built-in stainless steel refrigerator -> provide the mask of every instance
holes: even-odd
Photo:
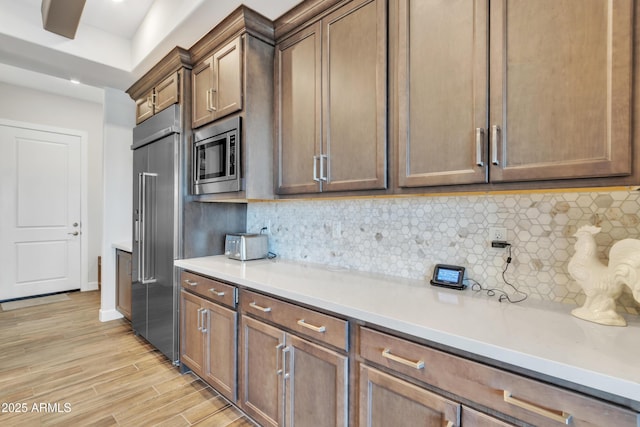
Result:
[[[175,105],[160,112],[133,129],[133,253],[132,276],[132,326],[134,331],[148,341],[177,365],[179,359],[178,346],[178,301],[177,272],[172,262],[182,257],[182,213],[183,187],[181,168],[182,161],[180,107]]]

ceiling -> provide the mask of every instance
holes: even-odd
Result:
[[[106,87],[125,90],[177,45],[187,49],[242,3],[270,19],[274,20],[302,0],[265,1],[261,0],[134,0],[87,0],[82,15],[75,38],[71,40],[42,29],[41,0],[0,0],[0,81],[102,102],[102,89]],[[69,79],[80,80],[80,85],[70,84]]]

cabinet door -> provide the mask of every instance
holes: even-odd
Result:
[[[336,352],[311,343],[292,335],[287,335],[287,346],[284,351],[283,359],[285,363],[283,367],[286,384],[286,420],[285,425],[290,426],[328,427],[337,426],[347,426],[348,406],[347,396],[348,378],[348,358]]]
[[[277,194],[311,193],[320,191],[319,178],[320,174],[319,165],[321,150],[321,26],[319,22],[288,39],[276,47],[276,56],[275,60],[276,80],[275,97],[277,117],[276,124],[276,135],[277,151],[276,156]]]
[[[127,319],[131,320],[131,299],[132,273],[131,271],[132,257],[131,253],[120,250],[116,250],[116,255],[117,283],[116,281],[117,291],[117,308]]]
[[[242,38],[238,37],[217,51],[213,55],[213,83],[211,95],[213,110],[213,116],[214,120],[234,112],[242,109],[242,85],[243,81],[242,76]]]
[[[181,352],[181,361],[185,364],[200,376],[204,376],[204,348],[203,344],[204,340],[203,335],[203,314],[202,299],[184,291],[181,291]]]
[[[323,19],[323,140],[326,180],[322,184],[323,191],[378,189],[386,188],[386,152],[387,58],[386,0],[360,0],[348,4],[332,13]]]
[[[195,128],[203,125],[213,120],[212,92],[213,88],[213,58],[210,57],[202,63],[193,68],[192,73],[192,127]]]
[[[236,401],[237,363],[236,359],[237,343],[237,313],[233,311],[216,304],[204,300],[203,307],[206,311],[205,322],[207,332],[205,340],[206,346],[206,353],[205,380],[213,386],[222,394],[232,401]]]
[[[263,426],[277,426],[283,423],[284,396],[282,366],[282,351],[285,341],[285,332],[243,315],[241,323],[242,324],[240,352],[241,362],[241,383],[240,402],[243,409]]]
[[[486,154],[487,150],[485,130],[487,126],[488,105],[487,44],[487,24],[488,0],[454,0],[445,2],[438,0],[400,0],[398,10],[399,52],[397,86],[398,110],[398,186],[403,187],[474,183],[487,182]]]
[[[491,181],[508,181],[625,175],[630,173],[632,40],[632,22],[634,2],[630,0],[536,0],[497,0],[491,2],[490,99],[491,149]]]
[[[153,90],[151,90],[143,96],[136,100],[136,125],[142,122],[150,117],[154,115],[153,94]]]
[[[460,405],[443,397],[377,370],[364,365],[360,365],[359,426],[384,427],[390,426],[399,427],[428,426],[460,426]]]
[[[175,72],[170,76],[155,87],[155,109],[154,114],[159,112],[171,105],[179,102],[179,72]]]

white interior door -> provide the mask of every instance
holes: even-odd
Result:
[[[11,299],[81,288],[81,151],[82,138],[78,135],[0,124],[0,300]]]

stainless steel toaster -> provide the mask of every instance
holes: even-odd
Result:
[[[268,236],[264,234],[237,233],[235,234],[227,234],[225,241],[225,255],[229,258],[244,261],[249,260],[266,258],[268,255]]]

